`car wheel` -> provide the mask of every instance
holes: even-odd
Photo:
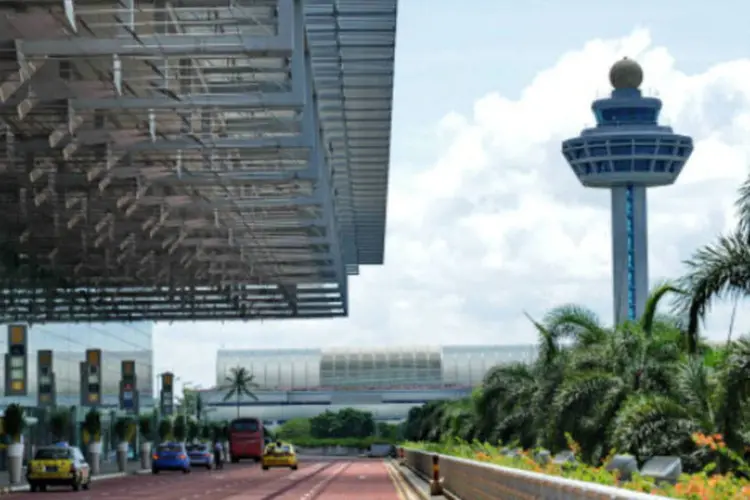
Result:
[[[89,490],[91,482],[90,477],[86,482],[82,484],[82,489],[85,490]]]
[[[185,468],[184,470],[183,468],[183,473],[186,474],[190,473],[191,471],[191,469],[189,468]]]
[[[293,465],[292,467],[291,465],[291,470],[295,471],[298,470],[298,466],[297,465]]]
[[[159,474],[159,470],[157,469],[152,469],[152,474],[156,475]]]
[[[262,466],[262,470],[269,470],[269,467],[267,466]]]
[[[29,486],[30,492],[37,492],[39,489],[39,485],[38,485],[35,483],[31,483]]]
[[[81,484],[79,479],[77,477],[73,482],[71,486],[72,486],[73,491],[79,491],[81,487]]]
[[[234,464],[239,463],[239,458],[232,457],[230,462]]]
[[[207,470],[211,470],[212,469],[212,465],[211,464],[207,464],[206,467]]]

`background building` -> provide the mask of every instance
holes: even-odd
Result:
[[[254,375],[259,388],[256,392],[258,400],[242,399],[239,410],[241,416],[254,416],[264,419],[269,426],[293,418],[314,416],[326,410],[334,411],[347,407],[353,407],[373,413],[378,420],[397,421],[405,418],[410,408],[431,400],[459,398],[470,394],[472,388],[480,384],[487,372],[494,366],[505,363],[532,361],[536,355],[536,347],[532,345],[501,346],[493,345],[475,346],[447,346],[350,349],[219,350],[217,354],[217,388],[226,384],[226,378],[234,367],[244,367]],[[224,401],[222,389],[204,390],[203,398],[212,419],[235,418],[238,412],[236,400]]]
[[[56,378],[57,405],[80,405],[80,372],[79,363],[84,360],[86,349],[102,349],[102,393],[104,406],[117,406],[118,402],[122,360],[135,360],[142,409],[153,405],[153,343],[152,322],[137,323],[85,324],[52,324],[36,325],[28,329],[28,379],[29,395],[24,398],[14,397],[10,398],[2,397],[2,407],[14,401],[30,407],[37,404],[37,350],[53,349],[53,365]],[[4,329],[0,339],[0,352],[7,352],[7,336]],[[0,355],[0,387],[4,387],[4,357]]]

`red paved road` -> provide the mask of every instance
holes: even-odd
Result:
[[[197,470],[187,475],[180,473],[163,473],[157,476],[144,475],[93,482],[90,491],[73,492],[68,489],[51,489],[45,493],[17,493],[12,496],[20,500],[38,499],[40,494],[44,500],[72,499],[81,500],[252,500],[399,500],[399,498],[383,464],[377,461],[340,460],[311,460],[300,463],[300,470],[276,469],[265,471],[254,465],[229,465],[222,471],[210,471]]]

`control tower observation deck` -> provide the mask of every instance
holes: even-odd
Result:
[[[687,136],[675,134],[670,127],[659,125],[657,120],[662,107],[661,99],[643,96],[640,89],[644,73],[636,61],[625,58],[613,65],[609,75],[613,90],[610,97],[594,101],[591,107],[598,123],[595,127],[583,130],[580,136],[563,141],[562,153],[582,184],[591,188],[606,188],[611,190],[612,222],[614,312],[615,324],[638,318],[643,314],[649,290],[648,276],[647,187],[669,186],[674,183],[693,151],[693,140]]]
[[[358,274],[361,266],[383,264],[393,96],[397,0],[28,0],[0,3],[0,323],[279,319],[340,317],[348,315],[348,277]]]

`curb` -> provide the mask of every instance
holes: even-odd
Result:
[[[121,472],[102,474],[96,476],[92,476],[91,480],[94,482],[120,478],[129,476],[150,473],[150,470],[139,469],[131,472]],[[29,491],[29,484],[24,484],[22,485],[0,487],[0,496],[18,492],[25,492]]]
[[[397,461],[391,460],[390,463],[396,472],[417,496],[425,500],[428,500],[432,498],[444,498],[448,500],[461,500],[452,493],[444,489],[440,496],[433,497],[424,490],[423,486],[416,483],[414,477],[425,482],[425,478],[417,471],[408,466],[407,464],[401,465]],[[413,477],[406,473],[403,469],[409,470],[413,475]]]

